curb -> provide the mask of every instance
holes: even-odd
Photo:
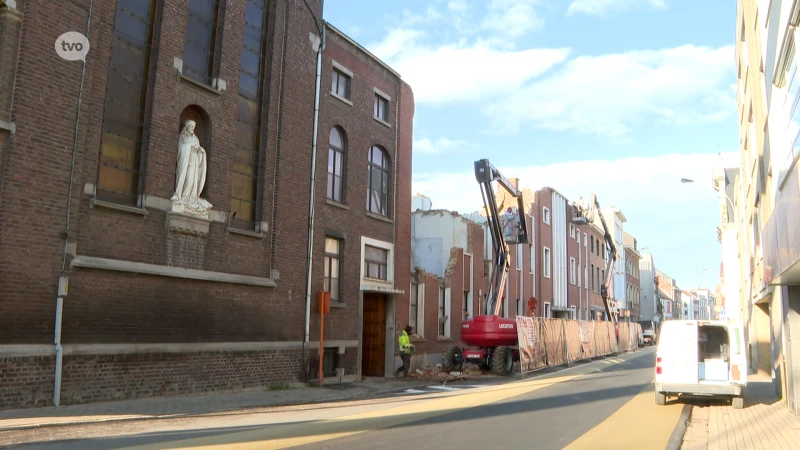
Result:
[[[687,403],[683,407],[679,420],[669,438],[666,448],[666,450],[680,450],[683,443],[683,439],[691,419],[692,409],[693,409],[692,405]]]
[[[252,405],[245,407],[235,407],[207,410],[198,410],[182,413],[175,413],[151,415],[143,415],[135,417],[110,418],[106,419],[70,421],[0,427],[0,432],[21,431],[35,429],[60,427],[126,422],[196,417],[211,414],[223,414],[234,411],[244,411],[252,409],[269,408],[277,408],[291,406],[311,405],[350,400],[364,400],[374,396],[385,395],[410,389],[421,388],[432,385],[432,383],[426,383],[397,388],[379,390],[369,393],[307,401],[290,401],[273,404]]]
[[[417,389],[442,383],[439,381],[421,383],[395,388],[378,390],[370,393],[308,401],[290,401],[273,404],[252,405],[245,407],[229,407],[220,409],[198,410],[182,413],[176,413],[152,415],[144,415],[136,417],[127,417],[90,420],[69,421],[0,427],[0,432],[19,431],[47,428],[127,422],[195,417],[212,414],[223,414],[235,411],[244,411],[253,409],[322,404],[326,403],[350,400],[354,401],[367,399],[378,396],[402,392],[408,389]],[[508,382],[513,383],[555,374],[578,366],[571,367],[559,367],[551,373],[538,374],[527,378],[511,380]],[[679,446],[686,428],[685,423],[683,429],[678,439]],[[601,359],[605,359],[613,355],[606,355]],[[624,354],[638,353],[635,351],[631,351]],[[597,362],[590,360],[586,361],[590,363]]]

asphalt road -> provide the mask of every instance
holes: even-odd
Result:
[[[484,448],[498,449],[663,448],[680,415],[681,405],[655,407],[652,390],[655,355],[651,349],[591,363],[538,378],[438,394],[398,397],[367,402],[345,403],[332,407],[264,414],[246,414],[123,425],[112,425],[107,429],[64,430],[50,442],[13,447],[23,449],[123,449],[136,450],[173,448],[238,449],[294,448],[303,449],[415,449]]]
[[[490,449],[520,449],[555,450],[562,449],[605,420],[650,384],[653,378],[654,353],[615,365],[603,365],[599,372],[560,382],[551,386],[505,400],[401,425],[397,427],[354,435],[325,442],[296,447],[297,449],[364,450],[377,448],[400,449],[414,448],[459,449],[469,448]]]

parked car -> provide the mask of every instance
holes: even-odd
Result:
[[[655,387],[655,401],[657,405],[665,405],[667,397],[698,397],[731,399],[734,408],[743,408],[743,395],[747,383],[748,365],[742,326],[740,322],[713,320],[671,320],[662,323],[656,352]]]
[[[656,341],[656,333],[655,329],[654,322],[650,321],[639,321],[642,328],[642,346],[655,345]]]

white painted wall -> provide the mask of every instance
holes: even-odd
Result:
[[[724,271],[723,278],[722,292],[725,298],[724,313],[727,318],[740,319],[740,308],[741,304],[739,288],[740,284],[740,274],[738,257],[737,232],[734,224],[724,224],[722,227],[722,258]]]
[[[567,291],[569,279],[569,265],[567,248],[568,230],[566,215],[567,200],[557,192],[552,192],[551,228],[553,235],[553,243],[551,251],[552,259],[551,274],[553,282],[553,301],[550,307],[554,310],[565,310],[568,308],[567,297]]]
[[[466,219],[446,211],[431,211],[429,212],[412,212],[412,258],[413,264],[432,274],[443,277],[450,257],[451,248],[461,248],[468,252],[468,223]]]

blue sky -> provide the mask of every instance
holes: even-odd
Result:
[[[416,105],[414,125],[414,191],[430,196],[434,206],[466,213],[479,209],[482,201],[472,170],[474,160],[488,157],[508,178],[516,177],[535,190],[550,185],[572,200],[595,193],[602,206],[617,206],[627,218],[625,229],[654,254],[656,267],[677,280],[681,288],[714,287],[719,270],[721,249],[715,237],[720,212],[710,176],[718,153],[738,163],[738,136],[734,50],[736,4],[719,0],[413,0],[325,0],[325,18],[397,70],[414,90]],[[694,179],[694,184],[680,184],[680,178]]]

